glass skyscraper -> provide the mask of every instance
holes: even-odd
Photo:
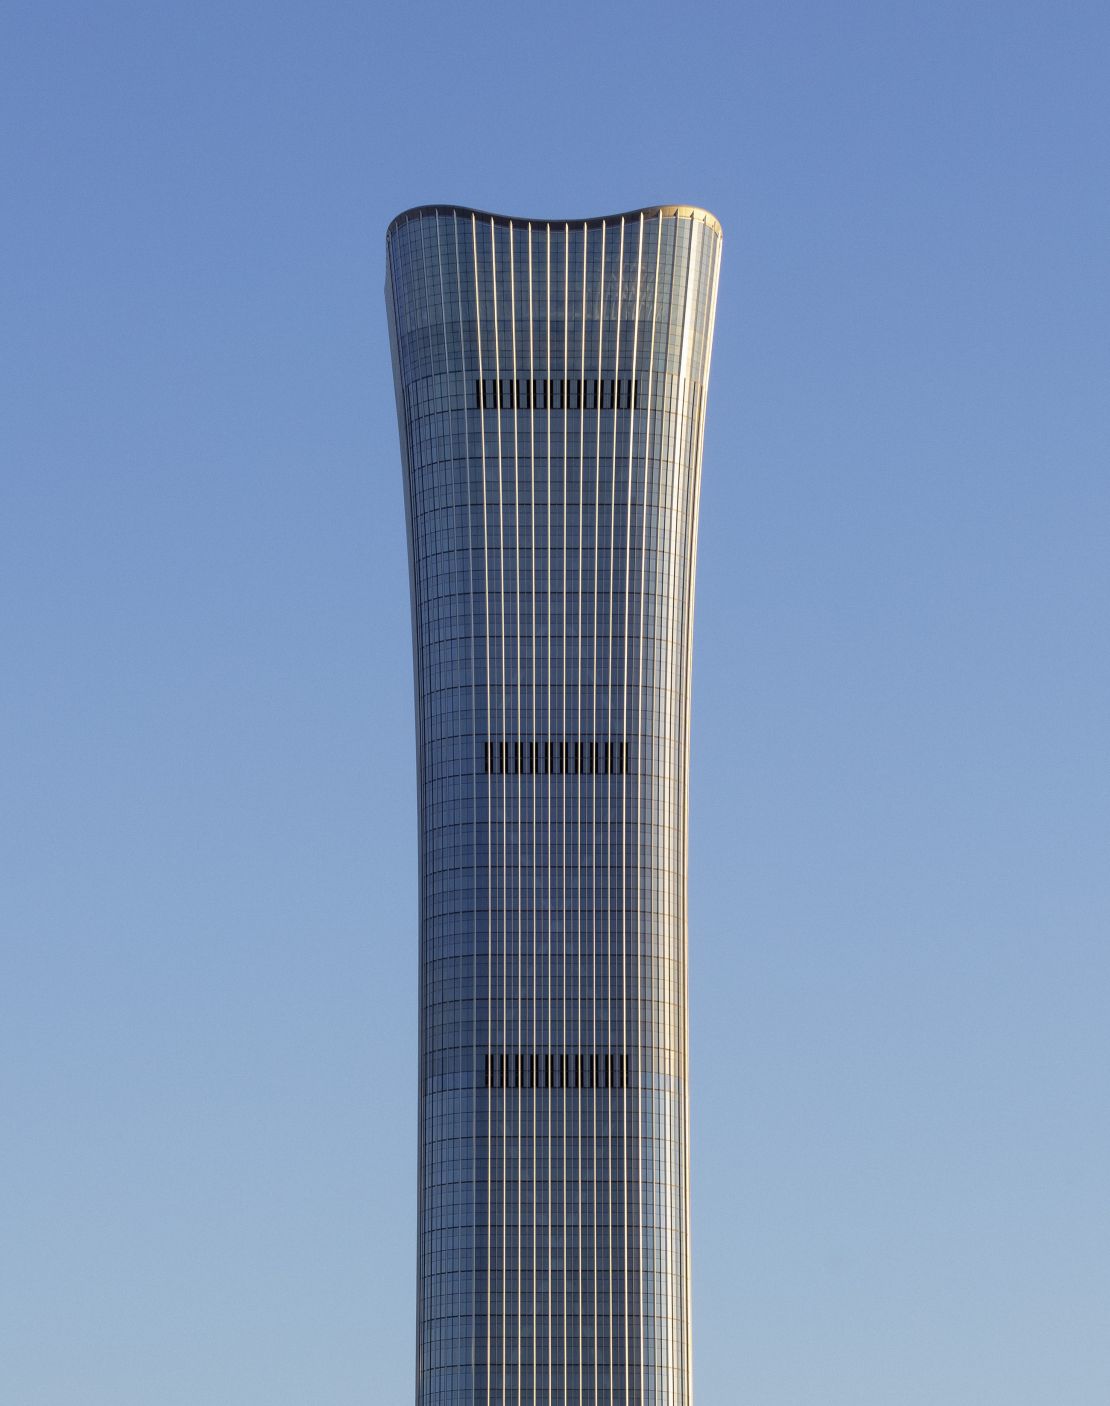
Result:
[[[523,220],[443,205],[408,210],[389,226],[387,282],[410,556],[419,797],[420,897],[419,1201],[417,1395],[419,1406],[688,1406],[691,1398],[686,881],[691,650],[700,466],[722,231],[706,211],[675,205],[580,221]]]

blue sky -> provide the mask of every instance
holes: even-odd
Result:
[[[442,200],[541,218],[594,215],[661,201],[702,204],[723,221],[725,248],[707,429],[698,603],[691,875],[696,1387],[701,1401],[789,1406],[1104,1406],[1110,1395],[1110,1097],[1108,488],[1110,11],[1100,3],[941,3],[400,7],[383,16],[366,4],[17,3],[0,20],[2,166],[0,604],[4,808],[0,812],[0,1064],[7,1135],[0,1165],[0,1398],[17,1406],[337,1406],[410,1400],[414,1284],[415,831],[408,602],[396,431],[382,293],[384,226],[401,208]]]

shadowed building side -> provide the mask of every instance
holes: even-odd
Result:
[[[689,1208],[686,876],[691,639],[702,439],[721,239],[718,223],[702,210],[672,205],[582,222],[521,221],[454,207],[423,207],[400,216],[389,229],[387,290],[402,448],[412,601],[420,835],[420,1112],[417,1403],[432,1406],[690,1406]]]

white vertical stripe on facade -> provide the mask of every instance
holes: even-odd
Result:
[[[631,1020],[639,1021],[639,990],[635,1001],[629,995],[629,944],[637,925],[629,922],[628,859],[630,784],[627,762],[621,772],[620,878],[622,1018],[621,1050],[626,1071],[630,1068],[633,1043]],[[632,574],[632,530],[636,441],[638,413],[634,393],[629,399],[629,438],[627,470],[622,648],[621,740],[627,758],[629,747],[630,718],[629,641]],[[631,1359],[632,1267],[631,1244],[632,1209],[629,1194],[629,1146],[631,1131],[629,1080],[626,1072],[619,1094],[622,1158],[623,1266],[624,1304],[624,1377],[626,1397],[631,1397]],[[637,220],[636,278],[632,353],[629,366],[633,389],[639,381],[639,323],[642,280],[644,218],[641,213]]]
[[[661,250],[661,216],[654,217],[655,253],[653,278],[650,347],[646,364],[644,425],[644,484],[642,496],[640,554],[640,612],[638,642],[635,792],[636,796],[635,849],[636,905],[636,1093],[637,1147],[639,1346],[641,1400],[648,1402],[648,1337],[654,1346],[657,1336],[655,1320],[655,1224],[645,1238],[645,1182],[649,1168],[645,1163],[643,1103],[646,1098],[654,1098],[644,1056],[645,1006],[654,1011],[654,960],[645,950],[648,940],[645,931],[643,857],[645,846],[645,789],[649,786],[644,717],[647,659],[648,524],[651,516],[655,411],[656,342]],[[649,1133],[647,1156],[653,1159],[653,1136]],[[652,1258],[649,1270],[645,1239],[650,1243]],[[645,966],[650,984],[646,988],[651,994],[645,1002]],[[646,829],[653,829],[652,811],[648,811]],[[650,1184],[654,1212],[654,1174]],[[649,909],[646,923],[655,924]]]
[[[485,655],[485,734],[487,739],[493,739],[491,697],[492,661],[490,619],[489,510],[487,484],[488,455],[485,411],[480,409],[478,415],[480,430],[482,503],[483,579]],[[489,1228],[492,1223],[493,1201],[492,1161],[494,1140],[492,1092],[485,1095],[487,1113],[486,1184],[486,1279],[484,1303],[486,1328],[485,1373],[487,1406],[492,1402],[491,1375],[488,1365],[491,1359],[492,1335],[491,1291],[492,1287]],[[489,899],[494,891],[494,863],[493,846],[490,842],[487,846],[487,1006],[486,1021],[487,1051],[495,1048],[493,1035],[494,983],[492,958],[494,913]],[[471,216],[471,247],[474,281],[476,350],[479,376],[484,382],[485,366],[482,344],[482,322],[478,248],[477,219]],[[487,834],[493,835],[493,809],[492,776],[485,779],[487,805]]]
[[[569,1319],[568,1293],[569,1285],[569,1259],[571,1240],[568,1212],[569,1157],[567,1152],[569,1120],[565,1100],[562,1111],[562,1202],[563,1268],[562,1300],[564,1393],[569,1397],[570,1386]],[[567,788],[560,788],[561,836],[560,848],[561,864],[562,975],[563,983],[561,1052],[568,1049],[568,1021],[570,1001],[566,992],[569,968],[568,951],[571,926],[568,915],[567,850],[568,841]],[[568,705],[567,700],[567,672],[569,661],[566,624],[568,603],[567,592],[567,573],[569,561],[569,534],[566,516],[564,511],[561,534],[562,543],[561,678],[561,736],[567,736]],[[563,376],[568,375],[570,339],[570,224],[563,224],[564,271],[563,284]],[[570,469],[568,432],[569,426],[568,398],[563,396],[563,503],[567,504]]]
[[[434,225],[436,284],[440,314],[439,318],[443,360],[446,365],[449,360],[447,344],[447,322],[444,301],[444,283],[440,220],[437,212]],[[450,1325],[443,1296],[439,1294],[439,1302],[434,1335],[437,1349],[442,1354],[446,1353]],[[454,762],[436,767],[438,774],[433,780],[433,786],[440,792],[449,791],[453,782],[455,766]],[[440,1101],[438,1090],[442,1087],[442,1080],[436,1079],[431,1082],[437,1093],[428,1095],[428,1101],[433,1109],[433,1130]],[[457,483],[451,480],[447,503],[450,521],[457,506]],[[427,1060],[422,1081],[426,1089],[429,1083],[427,1072],[430,1062],[428,1051],[422,1050],[422,1063]],[[428,981],[430,976],[429,967],[435,972],[438,964],[423,962],[422,980]],[[450,678],[450,696],[455,699],[456,680],[453,669]],[[454,1153],[454,1128],[449,1143],[444,1143]],[[453,710],[454,722],[453,727],[457,729],[457,711]],[[439,1239],[438,1233],[429,1237],[429,1242]],[[437,1191],[443,1179],[440,1175],[437,1179]],[[429,281],[426,276],[426,287],[430,296]],[[449,753],[454,754],[455,747],[449,747]],[[442,1368],[444,1364],[441,1360],[438,1365]],[[425,1248],[431,1250],[431,1242]]]
[[[666,1194],[668,1204],[666,1247],[666,1276],[668,1353],[667,1401],[679,1406],[677,1393],[679,1344],[676,1327],[681,1308],[675,1240],[681,1208],[682,1170],[675,1155],[677,1128],[675,1097],[666,1099],[664,1119],[667,1161]],[[667,513],[671,531],[666,559],[667,640],[675,640],[676,584],[676,556],[679,549],[677,518],[678,481],[681,470],[678,453],[685,396],[684,360],[680,349],[677,370],[673,375],[674,410],[667,461]],[[671,850],[665,870],[669,999],[667,1003],[668,1049],[676,1052],[681,1040],[673,976],[677,942],[677,881],[673,837],[668,837]],[[662,684],[667,741],[664,783],[669,810],[673,812],[679,754],[673,683],[673,647],[664,654]],[[681,264],[683,224],[679,217],[673,217],[675,225],[675,277],[684,272],[683,313],[684,316],[689,263]],[[680,1078],[686,1074],[679,1064]]]
[[[465,460],[463,475],[466,487],[466,587],[469,627],[470,693],[471,699],[469,717],[471,733],[469,741],[473,757],[481,745],[478,732],[480,717],[477,698],[477,673],[475,617],[474,507],[472,483],[473,463],[467,395],[475,368],[469,364],[464,331],[465,323],[458,212],[452,212],[452,224],[460,373],[463,385],[463,406],[461,414]],[[476,1207],[470,1213],[467,1241],[471,1258],[470,1285],[469,1361],[471,1374],[479,1357],[476,1322],[478,1228],[476,1222]],[[471,1165],[477,1168],[479,1113],[479,1094],[476,1086],[471,1093]],[[477,835],[479,783],[475,775],[469,787],[472,834]],[[477,1021],[471,1019],[471,1062],[476,1075],[484,1054],[479,1047]],[[478,1010],[479,978],[475,961],[471,984],[472,1011]],[[472,894],[477,898],[477,875],[476,871],[471,875]],[[470,863],[476,868],[476,857]]]
[[[601,880],[598,874],[598,783],[595,775],[586,784],[589,812],[588,843],[585,871],[590,896],[588,925],[590,941],[590,1017],[588,1049],[596,1049],[599,1030],[599,967],[600,925],[598,916]],[[598,704],[597,675],[600,596],[599,561],[601,526],[601,417],[598,413],[594,423],[594,471],[592,604],[593,608],[592,648],[589,713],[590,718],[589,737],[596,737]],[[597,1286],[600,1280],[600,1222],[601,1200],[599,1168],[601,1149],[598,1133],[598,1094],[591,1088],[588,1095],[593,1156],[591,1237],[593,1254],[593,1320],[594,1402],[598,1400],[600,1381],[599,1319]],[[606,311],[605,278],[607,224],[600,224],[600,243],[597,321],[597,372],[600,379],[604,352]],[[584,501],[581,512],[584,533],[587,515]]]
[[[683,1179],[678,1146],[674,1095],[666,1096],[663,1123],[666,1177],[664,1193],[667,1203],[664,1265],[665,1269],[667,1361],[666,1400],[678,1406],[679,1342],[675,1328],[681,1311],[676,1242],[682,1210]],[[664,554],[666,595],[666,639],[672,643],[675,639],[678,478],[682,469],[678,454],[684,398],[684,331],[676,373],[668,374],[674,411],[669,436],[669,451],[666,455],[666,512],[670,537]],[[667,916],[666,959],[668,999],[665,1005],[666,1040],[668,1053],[676,1052],[682,1039],[673,976],[677,955],[677,878],[673,835],[667,835],[670,850],[663,872],[664,910]],[[673,814],[679,762],[679,743],[675,713],[673,645],[662,656],[661,704],[665,720],[666,740],[663,784],[669,813]],[[689,281],[689,252],[684,267],[681,261],[683,222],[675,215],[674,279],[684,272],[682,306],[685,319]],[[685,1078],[685,1069],[680,1066],[680,1078]]]
[[[713,345],[714,341],[722,243],[722,239],[718,237],[712,240],[713,271],[708,306],[708,323],[704,338],[704,366],[702,372],[702,410],[697,449],[697,490],[693,511],[693,529],[694,549],[691,562],[691,591],[690,606],[691,620],[687,650],[687,695],[692,699],[694,601],[694,586],[696,575],[705,426]],[[687,1275],[692,1285],[691,1247],[689,1234],[687,1240]],[[687,783],[685,805],[687,817],[690,809],[689,790],[689,768],[687,768]],[[687,1111],[686,1141],[688,1148],[691,1143],[688,1100]],[[691,1299],[688,1332],[692,1340],[693,1322],[692,1317],[693,1307]],[[693,1358],[691,1350],[691,1383],[693,1379]],[[703,248],[709,241],[703,233]]]
[[[676,771],[677,796],[676,804],[680,822],[677,907],[679,951],[679,1010],[682,1068],[680,1129],[676,1129],[676,1141],[680,1148],[681,1179],[679,1213],[681,1217],[681,1296],[675,1321],[685,1327],[680,1343],[686,1388],[682,1395],[687,1400],[692,1393],[692,1364],[690,1356],[690,1282],[686,1272],[689,1252],[689,1147],[685,1132],[689,1123],[688,953],[686,852],[688,843],[685,802],[689,757],[688,702],[684,686],[687,649],[675,648],[672,652],[672,691],[681,725]],[[690,359],[692,350],[692,322],[696,307],[691,296],[698,264],[695,236],[697,228],[692,221],[682,221],[687,230],[688,252],[680,366],[688,414],[694,415]],[[684,545],[688,544],[691,527],[687,513],[680,516],[676,492],[676,523],[682,521]],[[677,480],[678,466],[684,463],[688,478],[696,474],[698,466],[683,455],[675,454]],[[689,617],[686,613],[683,632],[675,635],[676,641],[690,640]],[[676,610],[686,605],[678,601],[678,580],[674,588]]]
[[[500,704],[498,722],[500,735],[509,736],[507,644],[505,593],[505,515],[504,490],[503,416],[497,413],[498,538],[500,629]],[[505,918],[509,908],[508,843],[508,824],[501,806],[502,817],[490,845],[496,840],[501,854],[501,922],[499,935],[501,950],[500,998],[501,1016],[498,1045],[502,1049],[509,1049],[507,1022],[509,1006],[510,969],[508,958],[508,935]],[[501,1311],[499,1353],[501,1364],[501,1395],[505,1399],[508,1383],[508,1287],[509,1279],[508,1241],[508,1152],[503,1140],[501,1147],[500,1229],[501,1235]],[[499,390],[503,371],[501,356],[500,309],[498,290],[497,225],[492,218],[489,223],[490,237],[493,341],[495,375]],[[503,1123],[509,1124],[514,1110],[503,1110]]]
[[[532,623],[530,650],[532,654],[532,703],[529,708],[528,738],[540,736],[539,680],[536,666],[536,532],[536,399],[531,390],[536,379],[535,267],[532,258],[532,224],[528,223],[528,458],[530,483],[529,502],[529,594]],[[535,1353],[539,1336],[539,1225],[535,1214],[536,1193],[539,1182],[539,1095],[534,1091],[529,1096],[529,1112],[532,1125],[532,1186],[533,1207],[532,1224],[532,1399],[534,1403],[539,1382],[539,1354]],[[539,1010],[539,874],[539,790],[534,783],[530,788],[532,803],[532,908],[529,919],[529,937],[532,950],[532,1026],[528,1046],[530,1050],[539,1050],[539,1030],[535,1021]]]
[[[585,480],[584,435],[584,409],[579,403],[578,465],[579,477],[578,510],[579,527],[578,536],[576,678],[575,692],[576,736],[582,737],[583,656],[582,631],[583,607],[584,503]],[[582,912],[583,873],[584,865],[582,787],[580,776],[574,783],[575,805],[576,898],[574,922],[578,973],[576,1001],[575,1039],[577,1046],[582,1046],[582,992],[584,981],[583,957],[585,922]],[[576,1179],[576,1192],[579,1265],[584,1261],[582,1147],[582,1098],[576,1098],[578,1164]],[[586,316],[588,273],[588,227],[583,225],[582,255],[581,259],[582,279],[579,368],[584,376],[586,364]],[[580,1291],[578,1297],[578,1339],[580,1344],[585,1330],[583,1297]],[[579,1394],[585,1391],[585,1364],[580,1350],[578,1356]]]
[[[614,863],[612,837],[618,828],[614,823],[613,791],[614,785],[610,770],[605,767],[600,785],[604,788],[605,850],[605,927],[606,1055],[613,1051],[613,954],[615,937],[613,919],[616,897],[613,886],[623,869],[623,862]],[[614,407],[609,470],[610,488],[609,576],[604,739],[609,742],[613,735],[612,723],[614,687],[613,653],[614,649],[616,527],[619,505],[617,470],[618,413]],[[605,1080],[603,1099],[605,1135],[607,1146],[607,1276],[610,1286],[608,1325],[610,1373],[610,1403],[615,1402],[617,1363],[614,1323],[618,1296],[613,1293],[614,1248],[613,1244],[615,1160],[614,1100],[611,1080]],[[623,217],[619,224],[617,293],[615,314],[614,367],[616,392],[621,374],[621,331],[623,319],[623,292],[625,223]],[[621,687],[623,695],[624,681],[622,674]]]
[[[419,1103],[423,1142],[425,1138],[429,1106],[423,1095],[427,1015],[425,963],[422,950],[418,968],[421,1012],[418,1063],[418,1080],[422,1090]],[[421,731],[418,791],[419,795],[418,806],[420,829],[426,847],[429,774],[426,733],[425,703],[419,710],[421,717]],[[418,1249],[419,1297],[428,1307],[429,1281],[424,1272],[426,1261],[426,1227],[418,1224]],[[418,1337],[419,1375],[423,1376],[427,1358],[426,1345],[427,1311],[422,1315]],[[427,295],[427,272],[425,238],[426,231],[423,222],[420,227],[420,269],[423,279],[423,295]],[[425,530],[420,502],[417,498],[417,520],[421,524],[419,533],[422,555],[426,550]],[[422,582],[419,593],[419,616],[424,619],[427,608],[427,588]],[[428,1158],[426,1151],[422,1154],[419,1174],[426,1194],[428,1174],[427,1166]],[[426,865],[422,862],[422,887],[427,887],[429,880],[423,873]],[[425,668],[424,648],[420,650],[422,676]],[[427,697],[422,688],[421,699]]]
[[[554,1334],[551,1328],[556,1290],[554,1286],[554,1201],[554,1094],[547,1101],[547,1395],[550,1401],[554,1386]],[[547,628],[546,633],[547,666],[544,670],[544,687],[546,694],[544,713],[548,736],[554,733],[551,705],[551,597],[554,591],[550,568],[553,552],[551,544],[551,520],[554,502],[553,482],[554,466],[551,462],[551,397],[548,393],[544,398],[546,436],[544,454],[547,467],[544,475],[547,524],[546,579]],[[554,905],[554,886],[551,866],[554,844],[554,788],[547,785],[547,905],[547,1046],[557,1045],[551,1037],[551,1013],[554,1009],[554,933],[550,915]],[[544,322],[544,375],[550,378],[553,373],[551,366],[551,225],[543,225],[544,303],[547,307]]]
[[[669,953],[674,930],[670,912],[670,857],[666,850],[670,842],[661,813],[660,800],[667,787],[672,751],[666,682],[661,675],[667,659],[661,648],[660,618],[670,599],[668,545],[671,525],[670,496],[674,446],[669,442],[674,415],[674,377],[665,368],[662,379],[665,412],[662,425],[663,446],[659,458],[659,525],[654,534],[659,555],[655,634],[652,645],[653,728],[659,745],[652,777],[652,818],[656,841],[653,847],[656,866],[658,929],[653,940],[653,963],[658,974],[659,1022],[654,1041],[663,1050],[665,1067],[669,1067],[669,1053],[673,1043],[668,996]],[[661,1406],[674,1406],[669,1377],[674,1354],[670,1328],[674,1308],[671,1296],[670,1232],[674,1217],[669,1186],[673,1176],[670,1153],[669,1092],[659,1092],[652,1095],[652,1151],[655,1168],[657,1294],[655,1312],[660,1361],[657,1371]],[[672,306],[677,248],[672,246],[667,290],[668,304]],[[670,364],[668,335],[663,346],[664,368]]]
[[[522,735],[521,694],[520,572],[519,515],[520,479],[518,421],[518,397],[514,393],[510,397],[512,424],[512,553],[514,592],[513,638],[515,651],[514,688],[506,675],[505,686],[507,697],[515,693],[511,715],[507,711],[505,732],[514,739]],[[516,858],[515,932],[510,933],[508,922],[509,904],[506,899],[505,961],[511,985],[515,984],[513,1022],[509,1029],[511,1050],[521,1049],[522,972],[518,953],[523,950],[522,869],[524,827],[522,821],[524,777],[519,772],[509,784],[516,792],[515,824]],[[506,1306],[511,1301],[514,1307],[513,1320],[508,1329],[515,1339],[514,1372],[518,1401],[520,1396],[523,1253],[521,1238],[517,1233],[512,1297],[506,1290]],[[515,388],[517,376],[515,253],[514,224],[508,221],[506,238],[509,274],[508,310],[511,354],[511,385]],[[518,1096],[509,1106],[509,1117],[516,1144],[516,1204],[512,1209],[512,1226],[520,1226],[522,1209],[522,1153],[523,1092],[518,1090]],[[509,834],[509,816],[505,816],[506,841]],[[502,1231],[508,1241],[509,1219]],[[508,1162],[506,1158],[506,1186],[508,1182]],[[511,871],[506,861],[506,879]]]

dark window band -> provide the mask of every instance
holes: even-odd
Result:
[[[593,1089],[626,1087],[628,1082],[628,1061],[624,1053],[563,1054],[541,1053],[487,1053],[484,1058],[483,1087],[491,1088]]]
[[[606,410],[634,409],[639,407],[639,378],[505,378],[480,378],[475,380],[475,409],[524,409],[557,410],[583,409]]]
[[[482,770],[487,775],[566,775],[623,774],[629,771],[628,745],[625,741],[502,740],[483,742]]]

